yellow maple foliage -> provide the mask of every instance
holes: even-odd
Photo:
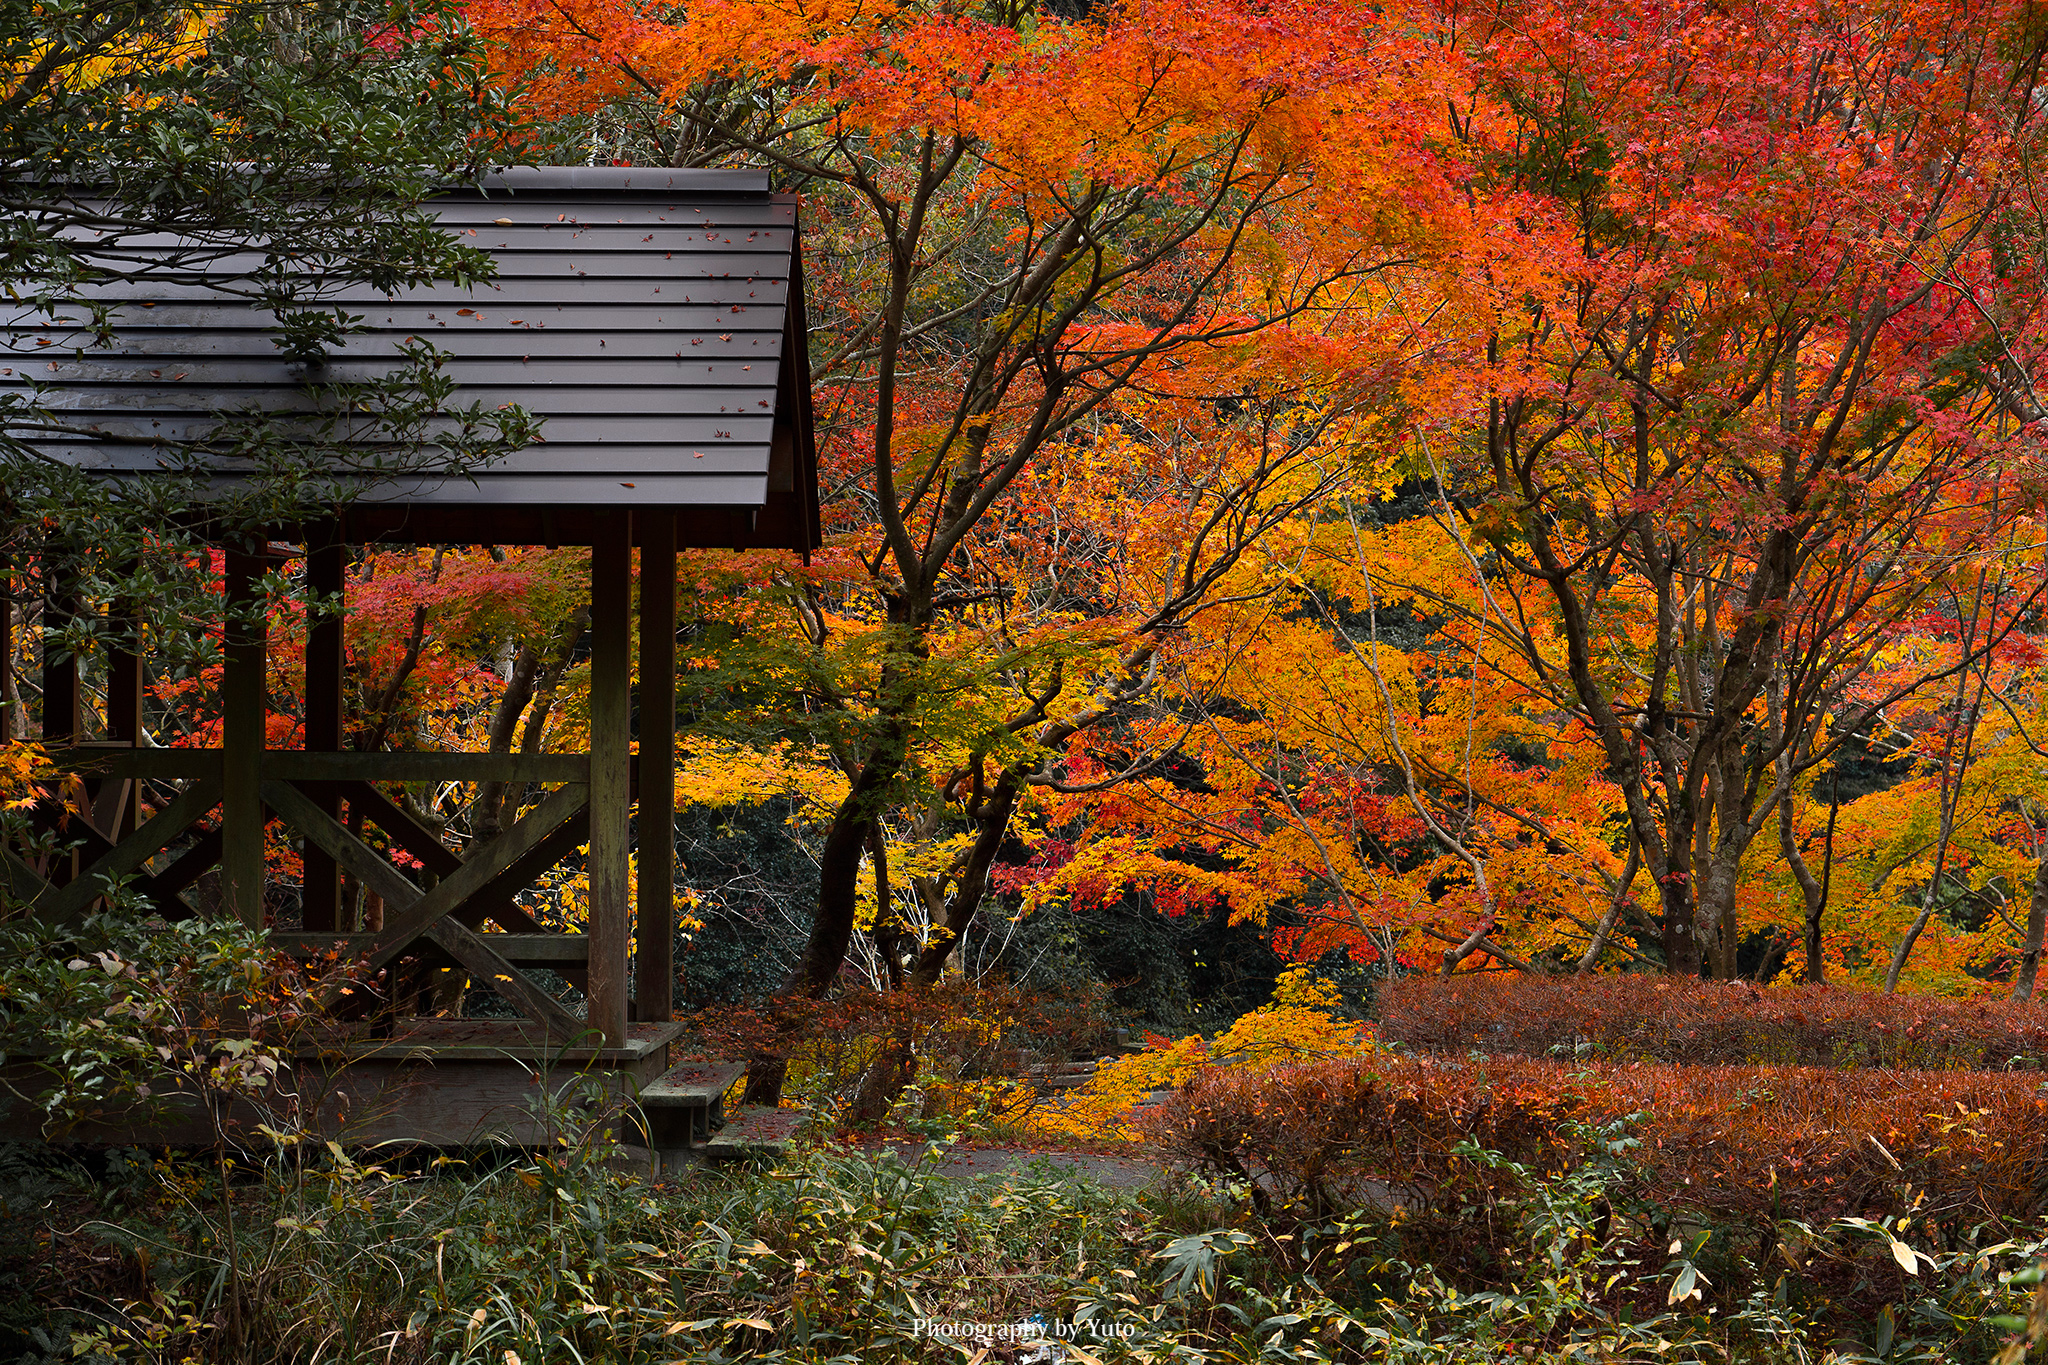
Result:
[[[1170,1042],[1149,1037],[1147,1050],[1103,1064],[1089,1081],[1056,1104],[1031,1113],[1026,1126],[1046,1136],[1100,1140],[1131,1140],[1139,1135],[1132,1122],[1138,1105],[1154,1092],[1180,1086],[1206,1067],[1256,1071],[1290,1063],[1372,1055],[1376,1049],[1368,1028],[1342,1014],[1342,1002],[1334,985],[1307,967],[1296,967],[1280,975],[1271,1002],[1246,1014],[1212,1040],[1195,1034]]]
[[[40,743],[32,741],[15,741],[0,745],[0,809],[21,809],[32,805],[38,798],[37,786],[54,778],[56,774],[47,752]]]

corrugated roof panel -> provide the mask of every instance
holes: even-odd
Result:
[[[440,312],[427,314],[445,323],[457,320],[456,310],[501,307],[508,304],[651,305],[723,305],[731,312],[783,304],[784,280],[756,274],[701,274],[666,278],[650,273],[627,278],[565,266],[549,275],[507,275],[462,289],[447,285],[417,287],[386,294],[360,284],[308,293],[298,302],[306,308],[340,304],[373,316],[382,305],[440,305]],[[94,301],[134,303],[141,307],[218,300],[222,286],[202,280],[150,280],[95,285],[80,291],[81,296]],[[144,321],[126,309],[130,325]]]
[[[541,442],[503,457],[526,455],[542,460],[550,449],[581,445],[618,445],[647,451],[651,456],[671,462],[679,473],[686,473],[684,447],[697,450],[726,443],[767,443],[773,423],[771,414],[750,415],[735,412],[724,414],[667,415],[613,414],[594,416],[571,414],[546,421]],[[219,424],[220,418],[170,412],[127,412],[108,406],[85,411],[67,410],[59,414],[63,435],[104,437],[141,455],[156,456],[149,464],[132,464],[125,467],[155,467],[162,456],[149,448],[154,442],[191,442],[205,439]],[[385,444],[366,418],[359,428],[358,442],[368,448]],[[295,423],[299,440],[316,438],[308,422]],[[435,419],[446,430],[455,419]],[[281,422],[291,421],[292,413],[277,414]],[[251,409],[242,415],[262,415]]]
[[[710,198],[723,194],[767,195],[770,187],[766,170],[639,167],[520,166],[504,168],[488,176],[470,193],[493,197],[501,191],[540,193],[568,190],[596,198],[638,195],[649,197],[670,196],[679,193]]]
[[[719,385],[691,381],[678,373],[678,362],[670,362],[669,383],[645,383],[629,387],[595,383],[457,384],[464,406],[479,404],[487,410],[518,405],[537,415],[605,414],[659,417],[724,413],[749,417],[774,415],[774,385],[753,382]],[[356,390],[340,387],[326,393],[250,383],[209,382],[174,366],[165,369],[161,380],[139,384],[69,383],[53,373],[51,380],[64,385],[49,396],[48,407],[68,423],[92,420],[95,414],[121,416],[152,414],[175,415],[187,420],[215,413],[288,413],[336,410]],[[582,362],[568,362],[582,368],[586,379],[601,379]],[[552,431],[543,434],[548,441],[572,439]]]
[[[445,364],[444,373],[464,386],[512,385],[524,393],[553,387],[653,385],[679,389],[760,386],[773,390],[776,378],[773,362],[754,363],[739,357],[718,357],[709,362],[696,353],[612,358],[606,356],[546,357],[540,366],[519,357],[486,356],[455,359]],[[270,386],[273,368],[263,355],[181,357],[167,365],[161,355],[135,355],[101,351],[79,358],[66,351],[46,361],[40,356],[25,360],[31,372],[61,385],[157,385],[167,381],[207,387]],[[338,358],[321,366],[321,378],[328,382],[355,382],[373,378],[384,371],[383,363],[366,359]]]
[[[652,203],[625,203],[594,217],[589,201],[544,200],[522,195],[515,215],[502,199],[444,199],[436,201],[436,215],[442,225],[471,245],[546,248],[565,241],[622,250],[656,225],[687,229],[692,239],[709,246],[714,229],[719,246],[730,236],[739,249],[787,235],[795,225],[795,210],[788,203],[769,200],[675,206]],[[118,251],[183,252],[212,257],[238,250],[214,241],[171,233],[111,233],[85,231],[78,235],[84,240],[118,244]]]
[[[53,458],[138,479],[181,462],[173,442],[204,442],[240,415],[318,413],[335,402],[334,385],[372,380],[389,371],[407,340],[423,340],[448,353],[443,372],[456,384],[449,407],[520,405],[542,419],[541,441],[466,479],[412,480],[368,492],[380,507],[410,501],[437,508],[664,506],[762,508],[770,495],[771,434],[788,426],[809,480],[807,395],[786,354],[800,305],[794,200],[770,196],[759,173],[522,168],[430,204],[456,240],[493,253],[499,275],[468,289],[445,284],[381,294],[358,284],[326,292],[314,279],[301,306],[339,307],[364,319],[319,365],[295,365],[271,343],[275,319],[247,296],[271,259],[263,252],[205,247],[164,232],[108,242],[108,265],[134,273],[138,261],[158,268],[93,288],[116,306],[104,345],[87,332],[85,316],[54,319],[19,305],[0,311],[0,388],[38,382],[63,432],[15,431]],[[802,510],[781,509],[768,519],[780,528],[802,523]],[[381,443],[366,429],[365,454]],[[814,507],[814,487],[797,500]]]
[[[631,446],[567,446],[557,449],[533,447],[511,453],[492,466],[488,476],[477,479],[479,484],[505,476],[539,477],[559,474],[571,456],[578,476],[653,474],[696,479],[711,476],[763,476],[770,444],[758,438],[752,442],[702,443],[701,449],[684,451],[685,468],[679,468],[674,453]],[[148,474],[165,468],[163,455],[147,446],[107,442],[68,446],[70,461],[80,467],[114,473]],[[249,462],[222,458],[213,466],[225,472],[246,472]]]
[[[497,279],[477,285],[480,290],[514,279],[551,279],[558,276],[609,275],[659,279],[763,277],[786,280],[789,232],[779,233],[781,245],[748,243],[745,249],[724,242],[715,244],[696,235],[660,229],[644,233],[629,230],[606,242],[560,240],[528,249],[506,248],[486,240],[461,240],[461,244],[492,252],[498,263]],[[149,283],[129,286],[107,285],[91,290],[89,296],[112,298],[153,298],[155,286],[181,284],[208,286],[223,276],[252,275],[270,265],[258,253],[236,252],[186,267],[153,271]],[[444,292],[448,286],[429,286],[429,292]],[[385,297],[380,293],[364,290],[369,297]]]
[[[463,317],[435,304],[367,309],[364,317],[376,330],[341,337],[329,355],[389,355],[394,338],[421,332],[438,320],[454,320],[467,337],[460,355],[586,354],[603,357],[622,345],[632,354],[758,355],[764,347],[778,355],[787,322],[785,307],[753,308],[734,316],[728,307],[588,308],[560,305],[518,311],[502,319]],[[98,346],[79,318],[66,325],[11,326],[0,317],[0,352],[12,351],[12,360],[46,360],[89,348],[93,354],[233,354],[275,359],[275,322],[267,312],[239,304],[166,306],[146,313],[131,308],[118,313],[109,345]]]
[[[429,504],[458,507],[528,505],[559,510],[574,510],[606,506],[730,507],[736,509],[758,508],[767,501],[766,474],[691,475],[643,474],[610,477],[606,474],[531,476],[509,475],[475,480],[417,481],[395,480],[364,495],[364,501],[382,505]]]
[[[682,477],[668,474],[599,474],[589,475],[507,476],[489,480],[394,478],[364,493],[359,505],[389,516],[479,510],[520,510],[569,516],[607,509],[646,506],[734,514],[760,510],[768,500],[765,476],[739,475]],[[459,539],[469,542],[520,543],[515,537],[468,534],[459,537],[428,535],[420,540]],[[707,490],[722,496],[704,499]],[[233,481],[225,477],[218,482],[224,487]],[[432,524],[422,516],[423,528]]]

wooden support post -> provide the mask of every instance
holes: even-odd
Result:
[[[136,602],[123,600],[115,603],[111,613],[114,618],[109,636],[108,669],[106,683],[106,724],[109,738],[133,745],[140,743],[143,727],[143,674],[141,656],[142,624]]]
[[[248,926],[260,927],[263,921],[265,852],[260,763],[266,740],[267,699],[266,672],[266,634],[258,603],[264,560],[232,551],[226,557],[226,621],[222,691],[223,716],[222,877],[226,906]]]
[[[73,575],[53,559],[46,561],[48,592],[45,600],[42,644],[43,680],[41,735],[49,747],[66,747],[84,740],[85,731],[78,663],[73,654],[58,658],[53,643],[71,622],[78,606]]]
[[[109,648],[106,700],[108,737],[133,745],[139,743],[143,728],[143,694],[141,660],[137,653],[117,645]]]
[[[42,684],[40,733],[46,747],[63,748],[78,744],[86,738],[79,665],[75,655],[58,656],[58,639],[72,621],[79,605],[75,576],[57,551],[45,555],[45,594],[41,638]],[[49,873],[52,885],[67,885],[82,865],[80,853],[76,851],[52,858]]]
[[[106,729],[110,739],[134,746],[142,742],[144,722],[144,678],[141,653],[143,624],[137,602],[120,598],[111,608],[105,699]],[[110,779],[103,784],[94,805],[94,815],[104,834],[115,841],[142,826],[141,782]],[[132,562],[127,567],[132,574],[139,567]]]
[[[622,1046],[627,1038],[627,978],[632,910],[629,888],[630,833],[631,577],[630,513],[601,514],[599,534],[592,549],[591,566],[590,812],[588,856],[590,936],[587,1022],[611,1046]]]
[[[676,520],[673,514],[641,515],[639,659],[638,909],[636,931],[636,1020],[666,1022],[673,1018],[674,970],[674,747],[676,698],[675,647]]]
[[[0,553],[0,744],[11,742],[23,733],[23,728],[15,714],[14,700],[16,693],[13,670],[14,630],[13,592],[14,586],[11,559]]]
[[[336,752],[342,749],[345,654],[342,615],[315,615],[309,629],[305,654],[305,751]],[[340,905],[340,868],[332,856],[309,840],[303,851],[302,925],[311,932],[337,929]],[[340,599],[346,588],[346,547],[337,539],[338,527],[308,536],[307,586],[322,599]],[[330,818],[340,818],[340,798],[333,789],[321,787],[311,795],[316,806]]]

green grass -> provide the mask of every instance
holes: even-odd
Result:
[[[1518,1258],[1490,1283],[1449,1284],[1429,1266],[1404,1263],[1399,1219],[1368,1209],[1276,1236],[1241,1188],[1187,1179],[1135,1194],[1040,1170],[964,1179],[936,1175],[931,1163],[812,1148],[778,1167],[650,1185],[610,1168],[603,1143],[585,1140],[542,1153],[486,1149],[458,1159],[392,1151],[385,1160],[290,1144],[242,1162],[119,1157],[90,1164],[17,1148],[0,1165],[12,1307],[0,1321],[18,1357],[56,1361],[406,1362],[493,1365],[569,1362],[892,1362],[1019,1358],[1017,1342],[934,1336],[928,1325],[1042,1323],[1068,1336],[1070,1362],[1221,1362],[1342,1360],[1454,1365],[1501,1361],[1988,1361],[2011,1326],[1990,1317],[2024,1312],[2026,1285],[2005,1283],[2040,1247],[1939,1253],[1909,1299],[1852,1343],[1765,1296],[1723,1302],[1712,1286],[1667,1309],[1672,1266],[1628,1266],[1597,1236],[1604,1185],[1600,1170],[1577,1171],[1516,1210]],[[1648,1292],[1658,1312],[1615,1312],[1617,1275]]]

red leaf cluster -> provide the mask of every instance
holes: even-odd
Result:
[[[1162,1139],[1188,1158],[1316,1207],[1354,1206],[1362,1198],[1399,1202],[1423,1219],[1514,1195],[1514,1173],[1457,1153],[1468,1141],[1525,1166],[1533,1178],[1555,1174],[1582,1161],[1593,1130],[1626,1118],[1642,1144],[1628,1154],[1631,1172],[1609,1198],[1769,1238],[1780,1219],[1820,1226],[1838,1217],[1914,1211],[1920,1220],[1962,1223],[2039,1216],[2048,1195],[2048,1104],[2032,1076],[1983,1072],[1588,1063],[1516,1058],[1459,1061],[1393,1056],[1248,1071],[1209,1069],[1162,1106],[1154,1120]]]
[[[1746,983],[1639,975],[1568,977],[1492,973],[1448,977],[1414,976],[1388,982],[1380,996],[1379,1038],[1421,1051],[1575,1057],[1710,1064],[1744,1063],[1818,1067],[1953,1068],[2002,1070],[2048,1062],[2048,1009],[1998,1000],[1896,995],[1821,985],[1762,988]]]

